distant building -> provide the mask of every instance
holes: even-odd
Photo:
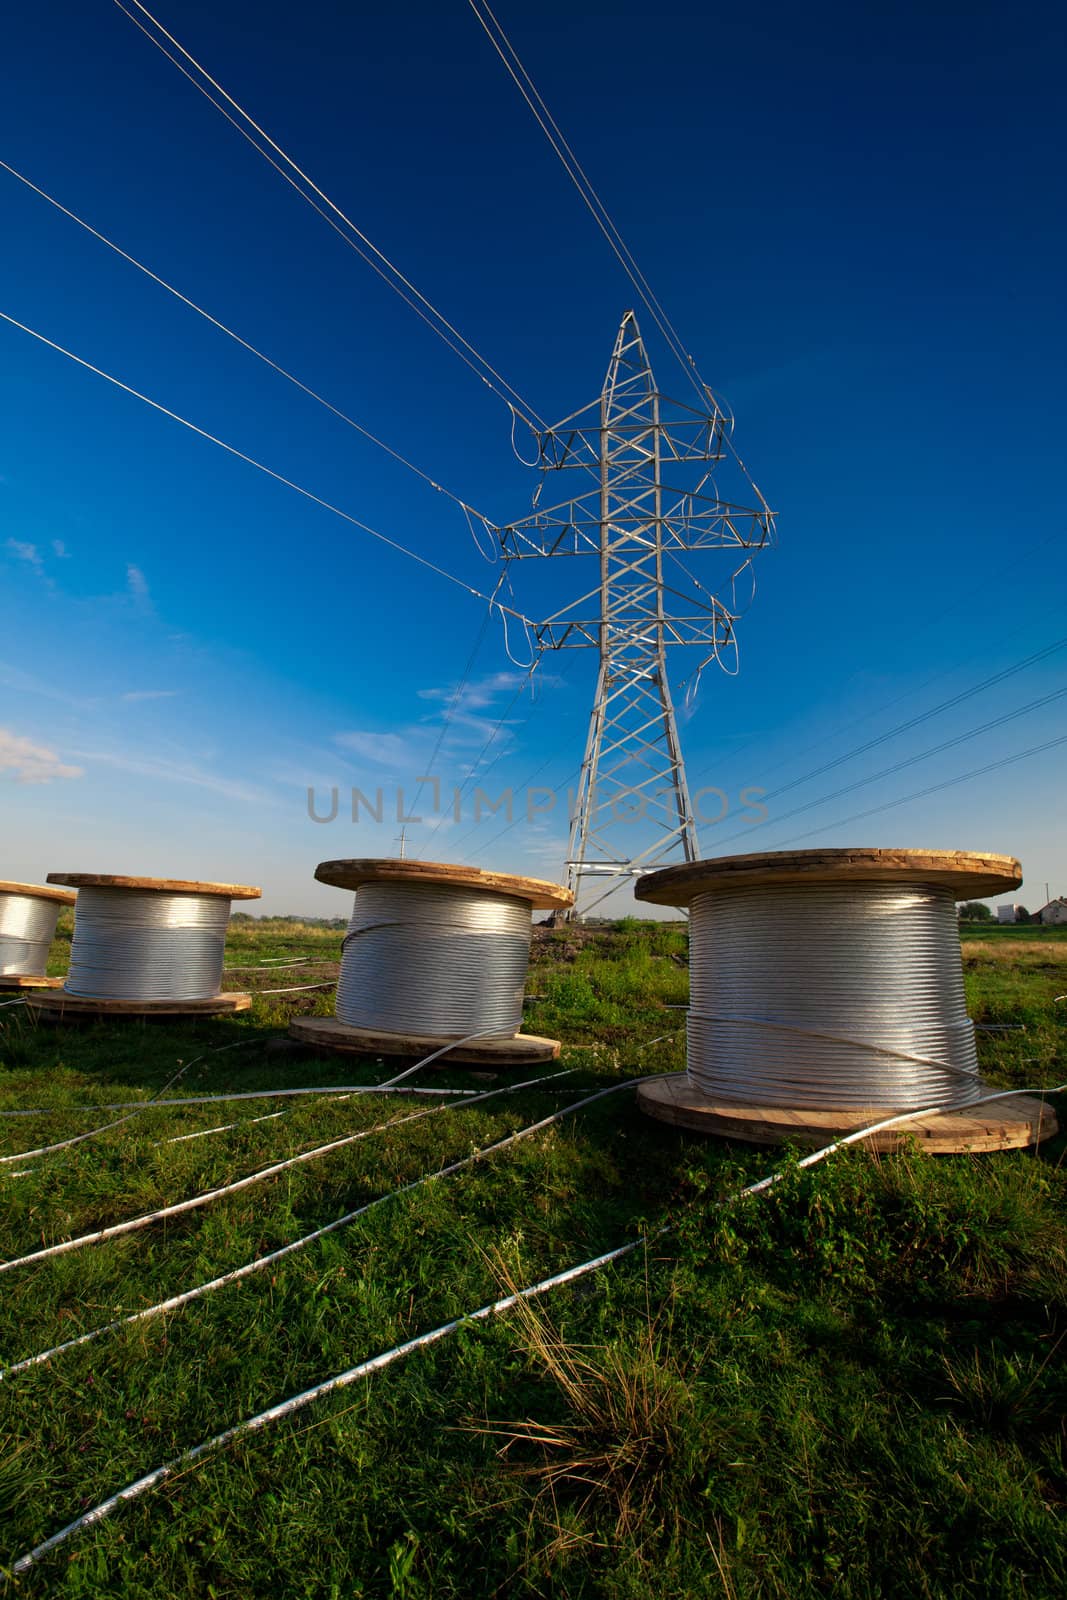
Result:
[[[1067,897],[1058,897],[1053,899],[1035,914],[1035,920],[1047,925],[1056,925],[1067,924]]]
[[[997,906],[996,911],[997,919],[998,923],[1005,924],[1013,923],[1016,921],[1017,907],[1013,904],[1002,904]]]

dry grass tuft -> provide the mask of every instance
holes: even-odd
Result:
[[[578,1548],[605,1549],[624,1540],[639,1551],[673,1528],[671,1480],[688,1477],[696,1411],[694,1389],[679,1365],[663,1353],[664,1331],[649,1317],[633,1342],[593,1346],[569,1344],[546,1311],[535,1303],[523,1300],[514,1308],[523,1347],[535,1370],[551,1383],[566,1415],[561,1419],[484,1420],[467,1423],[466,1430],[498,1440],[497,1455],[512,1475],[535,1486],[529,1529],[529,1560],[545,1568]],[[498,1257],[493,1264],[506,1293],[516,1293],[517,1282],[508,1265]]]

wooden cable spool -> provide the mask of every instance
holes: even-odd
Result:
[[[65,988],[34,994],[28,1002],[43,1015],[57,1019],[175,1016],[212,1016],[248,1011],[252,1001],[248,993],[180,994],[148,999],[133,992],[127,995],[74,993]],[[87,911],[91,891],[104,890],[116,893],[110,904],[121,911],[123,891],[167,897],[188,897],[189,901],[224,899],[228,901],[259,898],[261,889],[246,885],[127,875],[55,872],[48,875],[49,884],[60,884],[83,891],[75,915],[75,943],[71,950],[73,971],[79,931],[78,915]],[[154,929],[159,949],[165,954],[168,943],[175,944],[167,929]],[[218,966],[221,974],[221,945],[218,951]],[[137,988],[131,977],[131,991]]]
[[[779,891],[788,891],[803,910],[806,890],[846,889],[876,884],[916,890],[916,897],[963,899],[1012,891],[1023,881],[1019,862],[1012,857],[968,852],[855,848],[762,853],[712,859],[670,867],[641,878],[635,889],[636,898],[654,904],[691,907],[691,971],[697,962],[711,987],[715,986],[715,953],[697,942],[710,940],[709,927],[729,928],[729,913],[716,923],[714,912],[725,907],[742,908],[758,929],[762,898],[768,915]],[[686,1129],[759,1144],[790,1142],[816,1148],[900,1111],[899,1104],[813,1106],[769,1103],[755,1088],[746,1103],[743,1091],[709,1096],[694,1073],[692,1012],[688,1072],[640,1085],[637,1098],[646,1114]],[[1026,1147],[1057,1132],[1057,1121],[1047,1103],[1033,1096],[1016,1095],[989,1105],[959,1106],[918,1117],[870,1137],[874,1149],[890,1149],[911,1137],[931,1152],[945,1153]],[[778,1018],[775,1001],[775,929],[768,926],[765,959],[745,967],[745,992],[756,1015],[737,1018],[740,1039],[750,1024],[762,1039],[774,1037],[777,1054],[788,1059],[791,1029]],[[818,966],[820,928],[814,915],[807,946],[791,945],[787,960],[792,974],[809,959]],[[864,932],[876,949],[882,935],[876,915]],[[805,1049],[818,1051],[819,1029],[805,1029]],[[844,1043],[826,1029],[826,1054]],[[885,998],[871,992],[872,1011]],[[727,1030],[734,1025],[729,1018],[715,1018]],[[962,997],[962,962],[956,971]],[[892,1061],[894,1050],[884,1049],[885,1060]]]
[[[554,1059],[559,1055],[559,1041],[521,1033],[521,977],[525,976],[531,910],[567,907],[574,902],[569,890],[548,881],[438,863],[408,860],[360,859],[321,862],[314,875],[321,882],[356,892],[356,899],[338,986],[339,1006],[347,999],[357,1017],[299,1018],[290,1023],[290,1036],[314,1047],[369,1055],[414,1058],[429,1054],[451,1040],[467,1039],[442,1057],[442,1064],[518,1065]],[[491,925],[510,910],[512,954],[520,923],[526,927],[526,951],[521,958],[517,1013],[511,1023],[491,1023],[487,1036],[471,1038],[470,1007],[494,1002],[488,979],[483,989],[471,974],[471,962],[492,954],[496,942]],[[361,891],[387,885],[393,917],[360,927]],[[487,926],[480,930],[465,927],[462,918],[484,906]],[[424,935],[419,920],[426,919]]]
[[[37,924],[36,938],[26,941],[26,949],[18,954],[8,951],[0,952],[0,990],[11,991],[46,989],[60,986],[62,979],[48,977],[45,973],[49,945],[54,937],[56,921],[63,906],[75,904],[76,894],[63,889],[11,881],[0,880],[0,915],[6,912],[9,920],[20,922],[19,902],[27,902],[26,910]],[[20,942],[19,935],[9,934],[8,938],[15,944]]]

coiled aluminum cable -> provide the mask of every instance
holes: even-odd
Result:
[[[221,987],[224,943],[230,912],[230,900],[224,896],[111,887],[83,887],[79,892],[66,992],[80,997],[131,1000],[198,1000],[216,997]]]
[[[453,885],[370,882],[359,887],[344,945],[335,1009],[338,1019],[353,1026],[401,1034],[419,1034],[434,1038],[511,1037],[519,1032],[531,934],[531,906],[525,899]]]
[[[3,891],[0,895],[0,976],[29,976],[40,977],[45,975],[49,948],[54,937],[60,905],[55,899]]]
[[[960,1107],[980,1097],[974,1028],[966,1013],[955,902],[951,890],[922,884],[855,883],[718,889],[694,897],[691,908],[691,1007],[688,1022],[688,1075],[694,1086],[711,1099],[818,1110],[913,1106]]]

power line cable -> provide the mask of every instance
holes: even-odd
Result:
[[[845,818],[782,841],[783,844],[790,844],[826,831],[831,828],[838,828],[881,812],[960,784],[975,778],[1000,769],[1067,743],[1067,734],[949,779]]]
[[[721,845],[747,835],[756,828],[779,825],[783,822],[892,775],[902,770],[1012,721],[1067,695],[1067,687],[1063,687],[928,749],[894,763],[876,773],[806,803],[780,816],[755,823],[718,841]]]
[[[0,167],[47,203],[237,344],[429,485],[432,489],[450,499],[464,511],[488,527],[492,526],[490,519],[468,502],[441,484],[398,451],[205,309],[4,160],[0,159]]]
[[[728,407],[723,406],[699,373],[695,359],[686,347],[580,163],[514,48],[505,30],[485,0],[468,0],[470,7],[584,202],[695,391],[703,409],[710,402],[716,417],[728,420],[730,426],[721,430],[720,437],[744,477],[758,497],[764,511],[770,515],[770,507],[749,473],[730,437],[734,419]]]
[[[1040,650],[939,703],[926,711],[906,720],[880,735],[850,750],[763,796],[764,801],[777,798],[795,788],[871,750],[904,732],[909,731],[945,711],[953,708],[1024,670],[1067,646],[1067,636],[1063,636]]]
[[[698,394],[702,404],[706,404],[711,392],[701,378],[694,357],[688,352],[585,171],[514,48],[504,28],[485,0],[468,0],[470,7],[613,252],[653,318],[659,330]]]
[[[789,755],[763,771],[764,777],[794,763],[855,727],[859,726],[908,699],[912,699],[925,689],[951,675],[958,668],[954,666],[937,671],[916,687],[907,689],[836,728],[833,734],[815,741],[798,754]],[[906,637],[913,641],[947,618],[972,609],[975,602],[969,598],[962,601],[958,600],[928,617],[925,626],[916,629]],[[748,740],[725,758],[732,764],[741,754],[762,742],[765,735],[760,734]],[[1032,549],[1031,554],[1035,554],[1059,536],[1055,530],[1045,535]],[[710,775],[717,768],[709,766],[692,782],[697,785],[704,776]],[[991,583],[987,580],[985,587],[996,589],[998,580],[995,576]],[[848,681],[854,683],[860,674],[854,672]]]
[[[239,460],[366,533],[371,537],[475,597],[529,626],[531,622],[519,611],[486,594],[438,565],[268,466],[153,399],[5,312],[0,311],[0,319],[128,394]]]
[[[138,0],[129,1],[163,38],[157,37],[122,0],[114,0],[119,9],[257,151],[328,224],[489,388],[535,432],[546,424],[523,398],[390,259],[379,249],[293,159]],[[173,47],[195,72],[191,72],[165,45],[163,39]],[[216,94],[227,103],[221,105]],[[264,140],[269,150],[257,141]]]

